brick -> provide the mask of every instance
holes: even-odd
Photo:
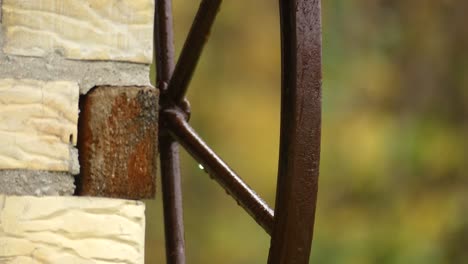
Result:
[[[73,164],[70,153],[72,146],[76,144],[78,115],[79,87],[75,82],[60,81],[48,82],[33,80],[0,79],[0,169],[28,169],[58,171],[69,171]]]
[[[158,117],[158,90],[148,87],[119,87],[104,86],[94,88],[80,103],[81,112],[79,124],[80,133],[78,146],[81,169],[81,176],[77,187],[79,195],[127,198],[132,199],[153,198],[155,194],[155,182],[157,153]]]
[[[110,60],[125,61],[150,64],[152,60],[154,5],[154,0],[20,0],[3,0],[3,23],[5,30],[6,40],[4,51],[9,54],[42,57],[54,52],[61,54],[66,58],[80,60]]]
[[[6,196],[0,195],[0,263],[44,263],[55,264],[78,263],[115,263],[144,264],[145,206],[142,202],[116,199],[81,197],[50,197]]]

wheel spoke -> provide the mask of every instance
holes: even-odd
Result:
[[[183,214],[182,199],[181,182],[178,144],[170,137],[165,137],[160,142],[161,177],[161,181],[163,190],[163,204],[165,228],[166,246],[166,253],[167,263],[181,264],[185,263],[185,248],[184,233]]]
[[[202,0],[198,11],[187,38],[185,42],[169,85],[168,92],[169,97],[177,104],[183,100],[188,86],[196,67],[204,46],[208,38],[210,31],[215,19],[222,1],[223,0]]]
[[[178,110],[165,110],[162,114],[161,118],[167,125],[171,134],[200,164],[202,164],[209,174],[242,206],[267,233],[271,234],[273,226],[273,210],[243,181],[222,159],[217,156],[195,132],[186,121],[184,115]]]
[[[309,263],[316,204],[320,151],[321,105],[321,33],[320,0],[280,0],[282,47],[282,96],[280,153],[274,227],[268,264],[284,264],[288,263],[305,264]]]
[[[166,249],[166,255],[167,263],[172,264],[185,264],[185,249],[182,200],[179,159],[178,144],[166,133],[160,132],[159,144],[160,148],[161,174],[165,231]],[[172,17],[172,9],[171,0],[156,0],[154,36],[155,40],[157,84],[158,88],[165,92],[168,81],[170,80],[174,67],[174,53]],[[160,131],[165,130],[160,121]]]
[[[154,38],[156,62],[156,66],[157,88],[166,88],[167,84],[171,77],[174,69],[174,42],[173,31],[172,8],[171,0],[158,0],[156,3],[154,34]]]

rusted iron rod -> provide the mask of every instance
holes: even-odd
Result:
[[[165,231],[166,253],[166,259],[168,264],[185,264],[185,248],[182,199],[181,181],[178,144],[166,133],[161,121],[159,126],[160,130],[159,144],[160,148],[161,174]],[[174,46],[172,18],[172,7],[171,0],[157,0],[155,8],[155,25],[154,29],[156,64],[157,86],[161,91],[161,99],[163,99],[167,89],[167,85],[172,75],[174,68]]]
[[[187,122],[183,113],[175,109],[168,109],[162,113],[161,118],[167,125],[171,134],[199,163],[203,165],[207,172],[237,201],[240,206],[244,208],[267,233],[271,235],[274,219],[274,212],[222,159],[214,153],[200,137],[196,133]]]
[[[320,0],[280,0],[282,59],[282,91],[281,114],[280,151],[274,226],[268,262],[270,264],[308,264],[311,247],[315,214],[318,183],[320,151],[321,121],[321,13]]]
[[[166,255],[167,263],[181,264],[185,263],[185,251],[184,230],[183,217],[182,196],[180,171],[178,143],[169,137],[165,137],[160,140],[161,164],[161,182],[163,189],[163,194],[162,192],[165,227],[166,247]]]
[[[171,0],[157,0],[155,7],[155,15],[154,38],[155,49],[156,69],[157,87],[160,89],[166,89],[174,69],[175,60],[173,28],[172,9]]]
[[[187,38],[185,42],[172,77],[169,84],[168,92],[168,96],[175,104],[179,104],[184,98],[188,86],[196,67],[204,46],[208,38],[210,31],[215,19],[222,1],[223,0],[202,0],[199,8]]]

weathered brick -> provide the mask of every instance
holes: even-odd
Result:
[[[4,51],[11,54],[29,56],[45,56],[50,53],[57,52],[70,59],[85,60],[116,60],[150,64],[152,60],[154,5],[154,0],[20,0],[3,0],[3,24],[6,31]]]
[[[77,134],[79,88],[75,82],[62,81],[48,82],[33,80],[0,79],[0,169],[28,169],[58,171],[70,171],[72,163],[69,149],[76,144]]]
[[[33,263],[65,264],[76,263],[113,263],[144,264],[145,205],[141,202],[115,199],[80,197],[52,197],[4,196],[0,195],[0,263],[16,263],[20,264]]]
[[[148,87],[118,87],[104,86],[95,88],[84,97],[80,104],[81,111],[79,125],[79,154],[81,169],[81,176],[77,187],[79,195],[127,198],[132,199],[153,198],[155,193],[155,184],[157,149],[158,109],[158,90]]]

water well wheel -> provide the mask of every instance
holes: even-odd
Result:
[[[207,171],[250,215],[271,237],[271,241],[268,264],[289,263],[305,264],[309,262],[315,214],[320,153],[321,109],[321,12],[320,0],[280,0],[281,57],[282,61],[280,150],[276,197],[276,207],[274,211],[200,138],[188,122],[190,111],[185,95],[199,58],[221,4],[222,0],[202,0],[180,55],[176,63],[174,54],[171,0],[156,0],[155,35],[157,87],[161,90],[160,107],[160,152],[167,263],[176,264],[185,263],[185,251],[181,186],[178,145],[184,147]]]

